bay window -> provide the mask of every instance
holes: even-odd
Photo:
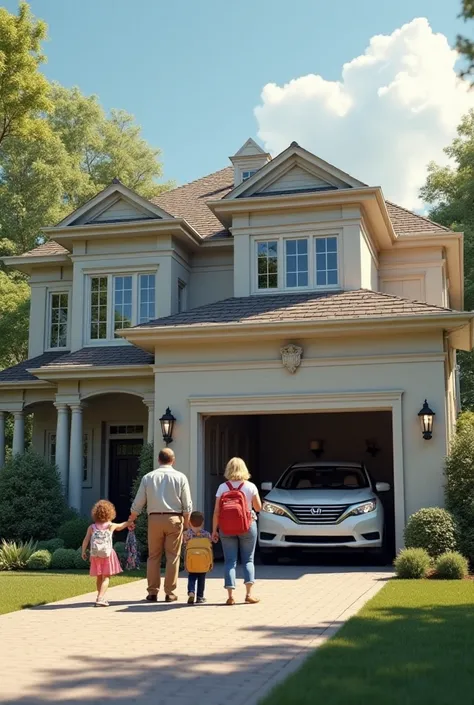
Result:
[[[255,239],[255,285],[258,292],[268,291],[304,290],[336,288],[340,285],[338,241],[338,235],[291,237],[282,236],[270,239]]]
[[[89,336],[91,341],[104,341],[118,339],[117,331],[122,330],[155,318],[156,280],[155,273],[136,273],[132,274],[112,274],[96,276],[90,276],[89,321]]]

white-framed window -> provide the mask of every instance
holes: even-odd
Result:
[[[246,170],[242,171],[242,182],[246,181],[247,180],[253,176],[256,173],[257,169],[252,169],[254,170]]]
[[[89,297],[88,301],[89,329],[89,341],[107,341],[118,339],[117,331],[125,329],[140,323],[144,323],[155,318],[156,296],[156,273],[116,273],[118,274],[89,275]]]
[[[92,487],[92,454],[91,450],[92,440],[92,431],[86,431],[83,435],[83,472],[82,485],[84,488],[88,488]],[[56,432],[49,432],[47,438],[47,456],[51,464],[56,465]]]
[[[186,311],[187,307],[187,296],[186,283],[181,280],[178,280],[178,313]]]
[[[334,289],[340,287],[340,266],[339,239],[337,234],[325,235],[291,236],[280,236],[273,238],[255,238],[254,281],[255,291],[260,293],[275,291],[307,290],[316,289]]]
[[[50,292],[49,297],[49,333],[48,344],[50,348],[66,348],[68,343],[68,326],[69,304],[69,292]]]

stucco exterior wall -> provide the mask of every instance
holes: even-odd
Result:
[[[438,306],[448,306],[447,297],[444,254],[441,247],[396,249],[389,251],[383,251],[380,256],[380,289],[387,293],[426,302]]]
[[[197,307],[234,296],[234,278],[233,271],[234,259],[232,247],[230,246],[225,248],[221,247],[196,253],[192,259],[189,280],[188,303],[188,309]]]

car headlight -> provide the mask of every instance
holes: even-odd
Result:
[[[347,512],[346,517],[351,516],[356,516],[366,514],[375,511],[376,507],[376,500],[374,499],[356,506],[351,509]]]
[[[293,520],[295,520],[287,509],[280,505],[265,501],[264,500],[262,507],[262,511],[280,516],[284,516]]]

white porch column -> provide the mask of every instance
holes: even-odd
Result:
[[[56,445],[56,463],[58,467],[64,492],[67,495],[69,464],[69,410],[67,404],[63,403],[54,403],[57,410]]]
[[[14,422],[13,443],[13,447],[12,449],[13,455],[22,454],[24,453],[24,411],[14,411]]]
[[[154,444],[154,401],[147,400],[143,400],[143,403],[147,406],[148,410],[147,435],[147,443]]]
[[[4,468],[5,460],[5,412],[0,411],[0,469]]]
[[[80,512],[81,508],[82,485],[83,467],[83,430],[82,407],[80,403],[76,404],[71,404],[71,424],[70,447],[69,474],[68,499],[69,505]]]

